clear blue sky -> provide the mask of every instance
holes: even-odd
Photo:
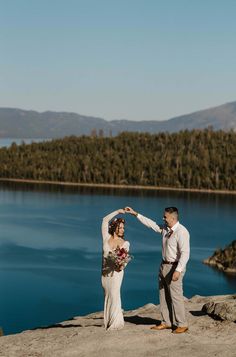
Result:
[[[219,105],[236,100],[236,0],[230,0],[4,0],[0,0],[0,106],[38,110],[73,111],[81,114],[102,117],[106,119],[160,120]]]

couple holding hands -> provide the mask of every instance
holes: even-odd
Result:
[[[136,217],[141,223],[162,235],[162,259],[159,272],[159,291],[161,315],[162,323],[159,325],[154,326],[150,329],[157,330],[172,329],[172,333],[182,333],[188,330],[185,312],[183,292],[183,279],[189,257],[190,250],[189,241],[190,238],[188,230],[179,222],[179,215],[177,207],[168,207],[164,209],[163,219],[164,225],[158,225],[152,220],[142,215],[134,210],[129,206],[124,209],[120,209],[109,214],[103,218],[102,225],[103,249],[102,284],[104,291],[104,325],[107,330],[118,330],[124,327],[124,321],[121,303],[120,290],[124,274],[124,269],[130,259],[129,252],[130,243],[124,240],[125,222],[124,218],[113,218],[119,214],[128,213]]]

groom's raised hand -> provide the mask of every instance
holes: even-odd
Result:
[[[139,214],[137,212],[132,209],[132,208],[127,206],[126,208],[125,206],[125,212],[128,213],[132,214],[132,215],[136,216]]]

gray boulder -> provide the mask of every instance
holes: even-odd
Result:
[[[217,318],[223,320],[227,320],[232,322],[236,322],[236,296],[232,296],[232,298],[228,300],[222,301],[215,301],[213,300],[203,305],[202,310],[202,311],[215,318]]]

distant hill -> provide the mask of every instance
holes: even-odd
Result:
[[[0,108],[0,138],[58,138],[71,135],[90,135],[95,129],[99,134],[99,129],[105,136],[116,135],[122,131],[143,132],[156,133],[166,131],[171,133],[183,130],[202,129],[206,128],[210,126],[215,130],[228,130],[232,129],[236,132],[236,102],[232,102],[216,107],[173,118],[165,121],[140,121],[118,120],[107,121],[101,118],[80,115],[75,113],[46,111],[42,113],[14,108]]]

